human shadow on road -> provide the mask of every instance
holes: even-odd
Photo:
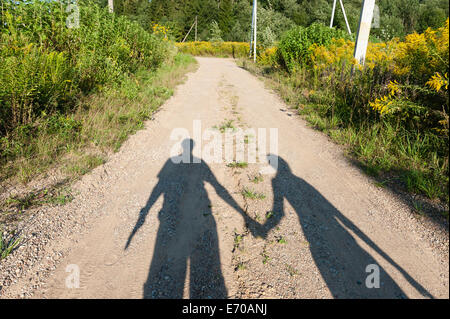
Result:
[[[336,298],[404,298],[405,296],[401,289],[383,268],[379,266],[380,274],[380,288],[367,288],[366,279],[373,271],[366,272],[366,266],[373,264],[378,264],[374,258],[359,245],[351,234],[352,233],[375,251],[403,275],[405,279],[425,297],[433,297],[428,291],[417,282],[370,239],[353,223],[340,212],[313,187],[304,180],[294,175],[284,159],[278,156],[278,165],[273,165],[277,161],[270,160],[277,156],[269,155],[268,159],[277,172],[272,181],[274,199],[273,210],[274,214],[263,227],[262,237],[266,237],[267,232],[278,225],[284,215],[284,198],[291,204],[298,216],[302,230],[308,242],[312,257],[331,293]]]
[[[211,205],[204,183],[207,182],[213,186],[217,194],[234,209],[242,214],[247,221],[252,222],[227,191],[218,181],[206,163],[191,154],[195,143],[190,139],[186,139],[182,142],[183,152],[178,158],[169,158],[158,175],[159,181],[152,191],[146,204],[141,210],[136,224],[129,236],[125,249],[127,249],[135,234],[143,224],[151,208],[160,196],[164,196],[163,205],[158,215],[160,222],[148,277],[143,288],[144,298],[182,298],[185,284],[189,284],[190,298],[227,298],[227,291],[221,270],[216,223],[212,214]],[[183,158],[183,162],[175,163]]]

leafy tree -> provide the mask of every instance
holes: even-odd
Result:
[[[170,27],[176,40],[181,40],[186,34],[197,16],[198,20],[198,39],[209,39],[212,21],[216,21],[221,32],[221,39],[232,41],[249,41],[253,0],[114,0],[116,14],[125,15],[142,25],[146,29],[150,28],[153,21]],[[385,40],[394,37],[401,37],[414,31],[422,32],[427,28],[440,26],[449,14],[448,0],[377,0],[380,17],[380,27],[372,29],[371,35],[381,40]],[[296,25],[307,27],[314,23],[329,24],[331,16],[332,6],[332,0],[258,0],[258,28],[261,43],[269,44],[279,40],[282,33]],[[356,34],[361,8],[362,0],[345,0],[344,5],[352,33]],[[336,9],[334,24],[336,28],[346,31],[346,25],[342,11],[338,2]],[[107,0],[96,0],[103,6],[107,6]],[[193,33],[187,40],[193,40]]]
[[[236,21],[232,29],[231,30],[232,40],[239,42],[244,42],[248,41],[249,37],[249,36],[248,32],[245,32],[241,25],[239,21]]]
[[[223,0],[220,5],[219,9],[218,18],[218,24],[221,30],[224,35],[224,39],[231,40],[233,36],[231,32],[230,32],[233,25],[233,4],[231,0]]]
[[[421,32],[425,31],[428,27],[434,28],[438,28],[442,25],[442,21],[444,21],[448,15],[448,3],[449,2],[445,1],[446,6],[444,5],[440,5],[439,1],[428,1],[420,6],[418,21],[417,31]]]
[[[270,46],[274,45],[275,41],[280,38],[283,33],[292,28],[295,27],[295,23],[290,19],[281,13],[274,10],[270,8],[268,9],[261,7],[258,11],[258,23],[257,30],[260,43],[264,46]]]
[[[222,37],[222,33],[219,27],[219,25],[214,19],[211,23],[209,41],[214,42],[221,42],[223,41]]]

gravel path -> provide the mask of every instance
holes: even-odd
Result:
[[[448,233],[447,228],[417,218],[406,205],[387,190],[378,187],[344,158],[341,149],[322,134],[310,128],[259,80],[228,59],[198,58],[199,67],[165,104],[145,128],[134,135],[108,161],[73,185],[74,200],[62,207],[40,207],[24,224],[25,244],[0,264],[0,297],[7,298],[264,298],[449,298]],[[174,164],[170,159],[175,141],[170,139],[174,128],[186,128],[192,138],[194,120],[201,120],[202,130],[219,127],[228,121],[237,128],[277,128],[279,161],[276,173],[260,175],[261,163],[251,163],[246,167],[229,167],[226,163]],[[367,265],[376,265],[380,271],[380,288],[366,288]],[[77,269],[80,273],[78,289],[71,284]],[[249,134],[246,149],[255,136]]]

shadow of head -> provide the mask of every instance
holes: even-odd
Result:
[[[268,163],[274,172],[278,174],[283,171],[286,172],[290,172],[291,170],[287,162],[281,157],[275,154],[269,153],[266,157]]]
[[[186,138],[181,142],[182,150],[182,154],[186,156],[187,155],[191,155],[192,153],[193,147],[194,149],[195,144],[194,140],[190,138]]]
[[[175,155],[171,158],[172,162],[176,164],[185,163],[185,164],[190,163],[199,163],[199,160],[195,158],[193,154],[193,150],[195,146],[195,143],[193,139],[189,138],[185,138],[180,144],[181,148],[181,154]]]

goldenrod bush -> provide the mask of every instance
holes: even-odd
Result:
[[[364,66],[358,65],[353,57],[355,43],[346,36],[339,36],[339,32],[315,25],[308,28],[297,28],[288,32],[277,47],[261,51],[258,61],[263,66],[271,65],[277,70],[273,75],[287,101],[295,104],[308,121],[318,128],[328,132],[333,139],[351,146],[352,152],[367,170],[373,173],[381,171],[399,174],[408,190],[424,193],[430,197],[448,198],[449,118],[448,76],[449,70],[449,19],[441,27],[407,35],[403,39],[395,38],[387,42],[369,42]]]
[[[50,1],[40,0],[0,0],[1,5],[0,18],[0,181],[9,178],[19,178],[22,182],[26,182],[56,164],[63,170],[73,171],[69,167],[76,166],[75,172],[83,172],[99,164],[107,153],[118,149],[127,136],[142,127],[143,123],[162,102],[171,95],[171,89],[193,61],[178,53],[174,43],[169,40],[171,30],[161,25],[151,24],[147,31],[139,24],[123,16],[109,13],[106,7],[93,0],[78,0],[79,22],[78,28],[74,19],[75,11],[71,0]]]
[[[205,56],[228,57],[241,58],[249,56],[249,43],[239,42],[222,42],[220,41],[216,42],[196,41],[190,42],[176,43],[176,45],[182,53],[190,54],[196,56]]]
[[[291,72],[303,67],[309,65],[310,49],[311,45],[320,45],[327,46],[334,38],[345,38],[346,34],[341,30],[327,27],[321,24],[315,23],[308,27],[299,26],[288,31],[283,35],[278,46],[279,53],[278,58],[279,63],[287,68],[287,70]]]
[[[260,51],[262,52],[260,54],[258,57],[258,60],[257,60],[259,64],[269,66],[276,66],[278,62],[278,52],[279,54],[277,47],[270,47]]]
[[[435,30],[429,28],[422,34],[414,33],[406,36],[404,40],[394,39],[385,43],[370,43],[367,50],[365,66],[357,65],[353,57],[354,47],[354,42],[344,39],[332,39],[329,45],[322,45],[314,44],[308,49],[312,63],[311,71],[316,85],[320,85],[328,87],[332,86],[336,91],[351,107],[351,112],[363,113],[370,116],[372,108],[380,116],[386,118],[392,118],[412,129],[430,129],[437,133],[448,137],[448,95],[449,43],[449,19],[444,26]],[[370,109],[365,109],[365,105],[370,105]]]

